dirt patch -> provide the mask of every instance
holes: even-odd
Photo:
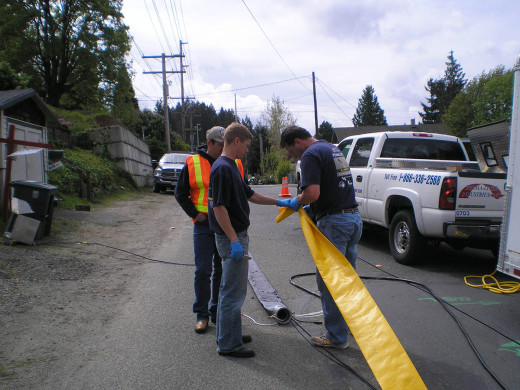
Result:
[[[154,245],[160,243],[161,235],[157,233],[155,227],[164,223],[164,213],[159,212],[162,202],[175,203],[174,198],[167,195],[145,193],[130,201],[120,202],[110,207],[96,208],[89,212],[57,209],[52,224],[52,233],[32,246],[20,244],[0,245],[0,388],[18,389],[38,387],[38,380],[45,371],[53,369],[74,345],[84,341],[102,326],[110,322],[117,311],[117,307],[130,297],[131,287],[136,282],[140,268],[146,260],[131,253],[147,256]],[[110,244],[111,248],[100,243]],[[123,248],[125,252],[114,248]]]

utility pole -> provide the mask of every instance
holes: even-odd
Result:
[[[313,92],[314,105],[315,125],[315,131],[316,137],[318,134],[318,123],[317,104],[316,94],[315,81],[315,74],[313,70],[312,74]]]
[[[193,125],[193,119],[194,115],[195,117],[201,116],[197,114],[195,115],[194,114],[190,112],[189,114],[190,122],[190,127],[185,131],[189,132],[191,151],[193,152],[195,151],[194,140],[195,142],[195,137],[193,133],[195,131],[197,132],[196,135],[196,141],[197,143],[196,145],[198,148],[199,144],[199,138],[198,131],[200,130],[200,124],[197,124],[194,128]]]
[[[168,151],[172,150],[171,149],[171,145],[169,128],[168,101],[168,86],[166,78],[166,73],[181,73],[181,81],[184,71],[182,68],[182,45],[181,47],[181,54],[177,55],[170,55],[166,56],[163,52],[161,56],[142,56],[142,58],[161,58],[162,62],[162,71],[146,71],[142,73],[147,74],[153,74],[162,73],[163,83],[163,94],[164,110],[165,132],[165,139],[167,146]],[[181,71],[166,71],[166,58],[178,58],[179,56],[181,59]]]
[[[186,131],[189,129],[186,129],[186,108],[185,104],[189,99],[193,99],[193,97],[184,97],[184,81],[183,74],[186,73],[184,69],[188,66],[183,64],[183,60],[184,56],[183,51],[183,45],[188,44],[185,42],[179,41],[180,51],[181,83],[181,97],[171,97],[174,99],[181,99],[181,125],[180,134],[183,139],[185,139]],[[191,130],[191,124],[190,127]]]
[[[234,112],[235,116],[234,114],[235,120],[235,122],[238,122],[237,109],[236,98],[236,94],[234,95],[235,99],[235,114]]]
[[[184,93],[183,72],[184,71],[183,66],[183,58],[182,51],[183,53],[182,47],[183,43],[181,39],[179,42],[180,52],[180,59],[181,81],[181,134],[185,134],[185,112]],[[190,126],[191,128],[191,124],[190,122]]]
[[[201,126],[198,122],[195,127],[197,140],[197,145],[200,145],[199,136],[199,131],[201,130],[200,126]]]

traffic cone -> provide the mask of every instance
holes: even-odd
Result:
[[[288,186],[288,179],[287,177],[283,177],[282,180],[282,189],[280,195],[279,193],[279,197],[291,197],[291,194],[289,193]]]

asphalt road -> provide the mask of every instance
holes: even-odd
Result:
[[[55,388],[117,389],[361,389],[380,388],[355,341],[351,340],[351,347],[345,350],[320,351],[309,344],[307,332],[315,335],[323,330],[320,316],[301,324],[302,329],[291,324],[281,325],[270,319],[250,288],[242,311],[257,322],[243,317],[243,331],[253,337],[251,345],[257,356],[251,359],[236,359],[217,356],[214,326],[203,336],[193,332],[195,318],[191,310],[193,298],[193,268],[154,263],[145,266],[132,298],[120,311],[113,322],[104,333],[92,338],[92,344],[80,352],[81,366],[63,367],[69,376],[60,378]],[[411,267],[397,264],[389,254],[386,231],[378,229],[366,229],[359,247],[358,274],[363,277],[396,277],[423,283],[454,306],[451,310],[463,326],[486,363],[508,389],[520,389],[520,348],[498,332],[520,341],[520,298],[518,294],[500,295],[466,286],[463,279],[464,275],[482,275],[494,271],[495,263],[490,252],[473,250],[456,251],[444,245],[429,248],[421,265]],[[428,389],[498,389],[502,388],[482,366],[456,322],[430,294],[405,282],[366,279],[365,284],[413,362]],[[315,312],[321,309],[319,299],[296,288],[289,283],[291,276],[314,272],[315,268],[296,215],[276,225],[277,208],[251,205],[250,252],[287,307],[296,315]],[[176,221],[172,238],[157,249],[154,258],[185,262],[192,260],[192,225],[185,217]],[[281,186],[254,186],[255,190],[270,196],[278,196]],[[315,292],[316,288],[314,276],[304,276],[294,280]],[[172,195],[158,194],[171,207],[177,207]],[[291,186],[290,191],[295,196],[296,189]]]

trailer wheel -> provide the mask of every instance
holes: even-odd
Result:
[[[408,265],[419,263],[420,256],[426,244],[426,239],[419,232],[413,215],[410,211],[404,210],[396,213],[391,222],[389,233],[389,244],[391,253],[397,263]]]

